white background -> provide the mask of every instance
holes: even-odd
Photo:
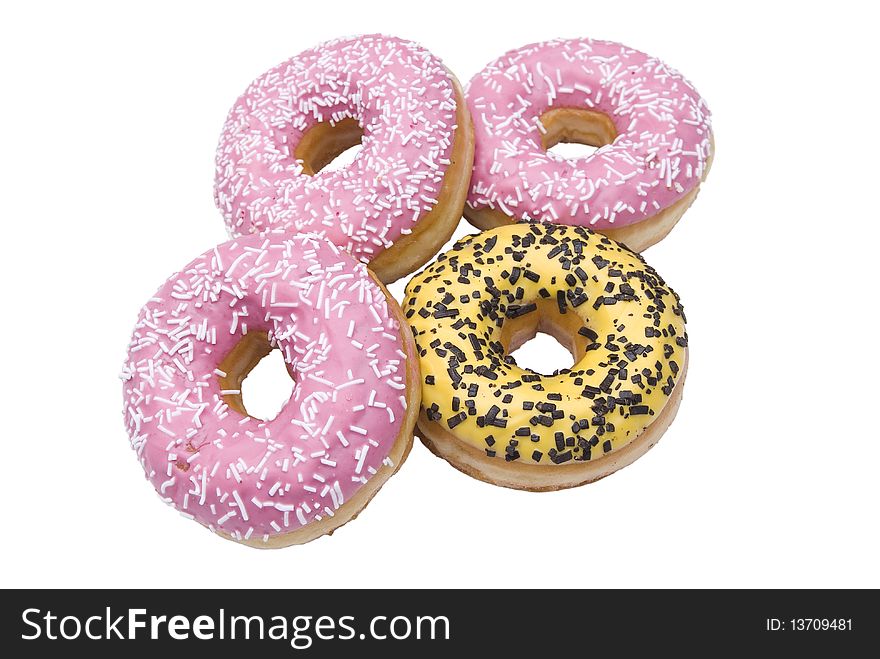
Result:
[[[836,2],[830,14],[808,4],[760,3],[655,2],[399,2],[329,0],[275,3],[144,3],[139,11],[127,5],[7,3],[0,17],[0,158],[2,414],[0,429],[0,582],[4,586],[247,586],[251,587],[432,586],[733,586],[880,586],[878,527],[878,338],[876,266],[878,145],[876,25],[856,3]],[[307,546],[263,552],[221,540],[159,503],[130,449],[122,421],[119,371],[137,311],[167,276],[226,236],[212,199],[213,153],[228,108],[254,77],[284,59],[327,38],[375,30],[415,39],[440,56],[463,82],[507,49],[559,35],[613,39],[661,57],[692,80],[713,110],[718,157],[695,205],[668,239],[645,254],[683,298],[691,337],[690,370],[680,415],[657,448],[629,468],[589,487],[535,495],[488,486],[456,472],[417,442],[408,461],[355,522]],[[526,364],[542,361],[530,345],[520,353]]]

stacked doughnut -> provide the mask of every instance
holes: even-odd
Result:
[[[225,538],[257,547],[279,547],[319,538],[354,518],[406,459],[415,430],[430,449],[464,472],[493,484],[529,490],[558,489],[596,480],[633,461],[658,441],[677,411],[688,361],[685,319],[678,297],[637,252],[665,237],[691,203],[710,167],[713,147],[708,108],[687,80],[658,60],[618,44],[587,40],[552,41],[508,52],[474,77],[465,92],[441,61],[417,44],[387,36],[371,35],[326,42],[271,69],[251,83],[229,112],[216,153],[215,200],[232,239],[203,253],[169,278],[140,311],[122,372],[127,432],[147,477],[165,502]],[[241,395],[242,382],[261,359],[276,348],[282,353],[295,388],[275,419],[249,416]],[[577,363],[548,376],[517,366],[510,352],[542,330],[569,347]],[[462,240],[410,280],[401,308],[384,286],[426,265],[454,232],[462,215],[483,232]],[[588,158],[566,159],[547,150],[560,141],[599,146]],[[325,168],[338,154],[359,143],[362,148],[350,166]]]

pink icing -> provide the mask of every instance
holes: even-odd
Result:
[[[475,124],[475,162],[468,203],[474,209],[490,207],[517,218],[605,228],[628,225],[656,215],[698,185],[710,154],[710,115],[706,104],[687,80],[659,60],[617,43],[581,39],[549,41],[512,50],[493,62],[471,80],[465,93]],[[601,111],[611,118],[619,133],[613,143],[582,159],[565,159],[542,148],[540,117],[548,108],[569,107]]]
[[[329,41],[288,60],[256,79],[232,107],[223,129],[216,155],[215,201],[224,216],[230,234],[235,236],[277,229],[314,232],[330,240],[365,262],[412,229],[435,205],[450,160],[456,119],[456,102],[453,78],[440,60],[416,44],[380,34]],[[339,171],[322,170],[312,177],[303,173],[301,161],[293,160],[293,150],[305,131],[319,122],[335,123],[345,118],[355,118],[363,129],[362,149],[352,164]]]
[[[143,308],[133,334],[123,372],[126,422],[131,442],[150,481],[166,502],[203,524],[238,538],[268,538],[332,514],[379,470],[392,468],[388,456],[403,423],[406,406],[406,368],[398,322],[387,305],[385,296],[363,266],[331,244],[315,236],[303,235],[288,238],[251,236],[227,242],[201,255],[165,283]],[[276,418],[264,422],[229,409],[222,397],[216,367],[247,331],[266,331],[282,353],[295,380],[293,393]]]

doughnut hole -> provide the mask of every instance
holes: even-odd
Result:
[[[552,108],[541,114],[540,121],[546,131],[541,134],[542,147],[547,151],[565,159],[576,159],[590,156],[598,148],[612,143],[617,136],[616,127],[608,115],[597,111],[575,108]]]
[[[501,330],[500,342],[504,348],[506,353],[514,358],[520,368],[526,368],[542,375],[551,375],[556,372],[571,369],[573,365],[582,359],[586,353],[586,348],[592,341],[577,332],[583,327],[580,317],[570,311],[565,314],[560,314],[555,302],[549,302],[543,299],[535,302],[536,310],[518,317],[506,320]],[[529,353],[539,352],[538,365],[534,367],[527,363],[520,363],[519,359],[525,356],[516,354],[525,343],[529,343]],[[530,363],[533,355],[527,354]]]
[[[326,122],[317,123],[305,132],[294,150],[294,158],[302,161],[303,173],[312,176],[323,170],[332,171],[342,169],[353,161],[362,146],[363,130],[357,120],[350,118],[345,118],[333,124]]]
[[[518,366],[543,375],[551,375],[555,372],[570,370],[574,363],[570,350],[555,338],[552,334],[538,331],[535,335],[514,351],[509,352],[509,355],[515,359]]]
[[[243,415],[252,417],[259,420],[269,421],[275,418],[292,395],[294,384],[294,380],[285,363],[281,351],[273,348],[265,332],[253,331],[243,336],[218,366],[218,370],[226,375],[217,374],[221,391],[233,392],[223,394],[223,399],[229,407]],[[249,401],[246,407],[245,398]]]

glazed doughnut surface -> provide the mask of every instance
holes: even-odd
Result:
[[[678,396],[686,359],[687,338],[684,314],[677,296],[641,257],[604,236],[576,226],[517,223],[465,238],[410,281],[405,294],[404,313],[412,328],[420,358],[423,381],[422,410],[419,426],[422,437],[462,444],[497,462],[551,469],[611,459],[641,435],[664,410],[674,393]],[[554,334],[573,353],[576,363],[569,369],[546,375],[518,366],[509,353],[538,330]],[[538,483],[524,489],[543,489]]]
[[[467,108],[458,108],[458,83],[438,58],[414,43],[378,34],[329,41],[302,53],[263,74],[248,87],[228,115],[216,153],[215,201],[232,236],[277,230],[318,233],[367,264],[402,237],[411,234],[430,212],[448,203],[457,223],[463,205],[472,158],[471,126],[467,117],[467,136],[455,141]],[[337,153],[360,141],[363,148],[350,165],[337,171],[317,171]],[[406,273],[387,275],[374,268],[384,282]],[[436,249],[409,268],[414,269],[435,253]],[[437,247],[449,236],[438,236]],[[444,182],[453,189],[444,193]]]
[[[491,63],[471,80],[465,92],[475,125],[476,145],[474,171],[465,214],[472,220],[487,208],[509,218],[585,226],[599,231],[627,226],[656,216],[695,190],[706,173],[712,150],[710,114],[704,100],[680,74],[657,59],[617,43],[584,39],[543,42],[511,51]],[[546,150],[559,141],[583,142],[601,148],[585,158],[566,159]],[[486,222],[475,222],[486,229]]]
[[[201,255],[168,280],[142,309],[130,343],[128,358],[123,370],[124,415],[131,442],[150,482],[166,502],[212,530],[239,541],[276,546],[304,539],[294,533],[315,524],[327,533],[367,504],[361,491],[370,488],[370,496],[400,464],[411,442],[414,413],[407,407],[419,398],[410,396],[416,363],[406,355],[411,346],[408,327],[401,326],[399,310],[363,266],[329,242],[314,236],[302,235],[287,238],[250,236],[227,242]],[[280,348],[295,383],[291,397],[274,419],[264,421],[248,415],[240,398],[240,380],[270,347]],[[344,507],[353,498],[359,502],[353,511]]]

